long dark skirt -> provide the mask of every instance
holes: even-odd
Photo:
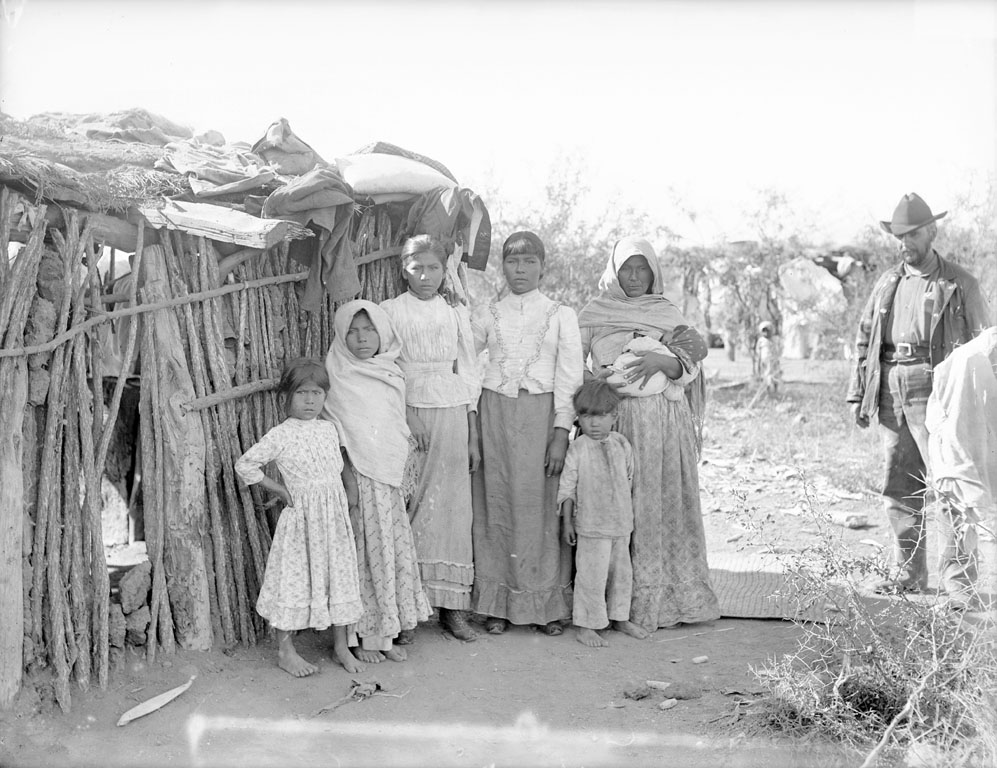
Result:
[[[472,604],[475,611],[486,616],[504,618],[515,624],[543,624],[569,618],[571,603],[571,549],[562,543],[556,501],[559,476],[547,477],[544,462],[547,445],[553,433],[553,394],[532,395],[522,391],[516,399],[483,389],[479,405],[479,432],[482,450],[482,465],[472,478],[474,577]]]

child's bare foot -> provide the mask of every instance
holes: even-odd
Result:
[[[297,652],[293,644],[292,632],[278,631],[278,666],[295,677],[305,677],[313,674],[318,671],[317,667],[303,659]]]
[[[382,662],[384,660],[384,656],[381,652],[374,650],[368,650],[361,648],[357,648],[353,650],[353,655],[362,662],[374,664]]]
[[[392,647],[384,652],[384,657],[395,662],[404,662],[407,658],[407,653],[405,649],[393,645]]]
[[[292,647],[287,651],[282,649],[278,651],[278,666],[293,676],[298,677],[305,677],[314,674],[319,668],[303,659]]]
[[[613,621],[611,625],[615,630],[631,636],[637,639],[647,639],[651,634],[645,629],[627,620],[624,621]]]
[[[358,673],[364,671],[365,667],[351,652],[348,645],[346,626],[342,625],[334,625],[333,629],[334,643],[333,657],[337,662],[343,666],[346,671],[352,674]]]
[[[609,642],[599,635],[595,630],[588,628],[583,628],[579,627],[577,633],[577,640],[584,645],[591,647],[609,647]]]

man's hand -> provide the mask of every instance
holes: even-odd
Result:
[[[852,403],[851,408],[854,420],[857,426],[864,429],[868,427],[870,423],[868,417],[861,415],[861,403]]]

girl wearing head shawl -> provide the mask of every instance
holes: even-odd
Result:
[[[632,339],[645,335],[663,343],[674,356],[647,351],[628,367],[627,380],[638,385],[659,372],[686,388],[687,397],[675,401],[662,393],[645,397],[626,397],[621,401],[616,429],[629,439],[635,454],[634,496],[634,527],[631,543],[634,582],[630,621],[652,632],[660,627],[718,619],[719,605],[710,585],[699,496],[698,443],[703,400],[700,362],[708,352],[699,334],[689,327],[679,310],[664,295],[658,260],[652,246],[644,239],[629,236],[616,244],[599,284],[600,294],[578,313],[583,353],[595,375],[607,379],[613,372],[609,367]]]
[[[406,509],[405,492],[411,435],[405,419],[405,378],[396,362],[401,345],[387,315],[373,302],[356,300],[339,307],[334,318],[334,338],[325,362],[331,384],[325,403],[325,414],[338,425],[352,477],[344,476],[355,536],[363,614],[354,631],[360,646],[353,651],[359,660],[375,664],[386,658],[403,662],[407,653],[392,640],[403,630],[411,630],[431,613],[419,574],[413,538]]]
[[[488,617],[485,628],[494,635],[504,631],[508,623],[540,625],[549,636],[562,633],[561,622],[571,614],[570,549],[560,540],[557,502],[558,481],[567,448],[568,432],[575,418],[571,400],[584,375],[576,313],[538,292],[545,256],[543,244],[534,233],[517,232],[504,243],[502,266],[509,292],[472,321],[476,350],[489,350],[478,409],[481,464],[472,479],[474,568],[475,576],[471,602],[475,611]]]

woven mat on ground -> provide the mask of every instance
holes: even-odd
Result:
[[[811,621],[828,621],[824,605],[800,606],[797,601],[792,575],[786,574],[776,555],[757,553],[735,553],[731,554],[713,554],[709,556],[711,582],[720,605],[721,615],[725,617],[795,619]]]
[[[777,555],[761,553],[732,553],[728,554],[711,554],[709,558],[711,583],[718,599],[722,616],[734,618],[766,618],[825,622],[840,620],[844,617],[829,604],[800,605],[792,574],[786,573]],[[981,578],[979,597],[980,605],[973,615],[994,617],[997,606],[997,579],[989,574]],[[894,598],[870,593],[861,594],[861,600],[874,612],[886,608]],[[929,606],[945,599],[945,595],[937,595],[933,589],[930,593],[908,595],[906,599]],[[841,605],[848,603],[842,594]]]

